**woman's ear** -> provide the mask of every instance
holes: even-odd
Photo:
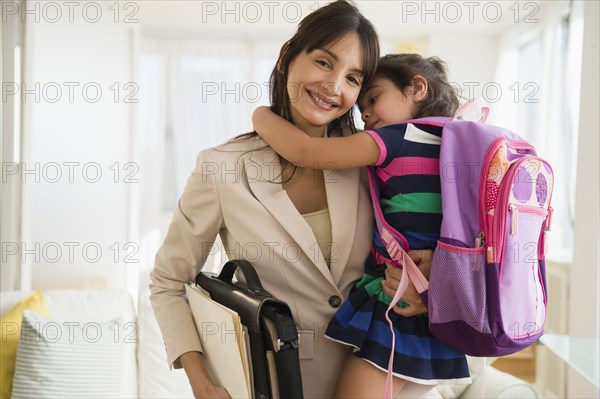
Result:
[[[427,81],[423,76],[419,75],[415,75],[412,79],[412,83],[413,91],[412,95],[414,96],[414,100],[417,102],[421,101],[426,98],[428,90],[428,85]]]

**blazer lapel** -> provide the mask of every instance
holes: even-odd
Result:
[[[360,169],[357,168],[342,170],[325,170],[324,175],[326,187],[328,205],[330,213],[332,228],[332,249],[331,254],[330,269],[334,280],[337,285],[346,267],[352,248],[353,243],[355,238],[360,184]]]
[[[335,287],[336,282],[320,253],[312,230],[297,210],[280,183],[273,183],[278,180],[281,173],[281,166],[277,154],[269,149],[252,151],[250,158],[244,159],[244,166],[250,188],[256,197],[279,223],[323,275]],[[327,194],[329,202],[329,188]],[[290,256],[294,252],[290,251]],[[336,198],[340,195],[336,194]]]

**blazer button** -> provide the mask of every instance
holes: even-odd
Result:
[[[328,301],[330,306],[333,308],[337,308],[341,305],[342,301],[340,297],[336,295],[334,295],[330,297]]]

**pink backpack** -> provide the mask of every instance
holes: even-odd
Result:
[[[440,167],[442,210],[443,216],[440,239],[434,253],[429,282],[405,253],[405,238],[387,223],[379,205],[379,181],[373,169],[368,168],[378,231],[395,265],[405,269],[399,287],[391,304],[395,304],[405,291],[410,278],[428,308],[430,332],[443,342],[471,356],[496,356],[507,355],[521,350],[536,342],[543,333],[546,316],[547,297],[545,270],[546,234],[550,227],[552,211],[550,204],[554,180],[551,166],[543,159],[538,157],[533,146],[511,131],[490,125],[447,118],[423,118],[409,123],[429,124],[443,127],[440,153]]]

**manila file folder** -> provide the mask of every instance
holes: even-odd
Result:
[[[204,349],[203,357],[206,362],[208,370],[215,384],[224,387],[232,398],[252,398],[251,365],[249,361],[249,346],[247,340],[247,331],[245,332],[239,316],[236,312],[212,300],[209,293],[194,283],[185,284],[188,299],[196,327]]]

